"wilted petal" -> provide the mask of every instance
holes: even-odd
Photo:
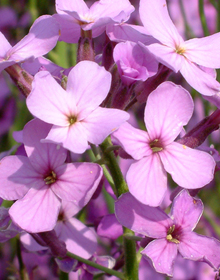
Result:
[[[215,269],[219,268],[220,264],[220,242],[217,240],[213,238],[208,237],[199,235],[193,232],[184,232],[184,233],[181,238],[181,241],[178,248],[181,255],[185,258],[190,259],[196,261],[204,261],[211,265],[214,269]]]
[[[99,107],[91,113],[88,117],[81,122],[81,123],[85,130],[87,135],[88,142],[92,143],[93,144],[101,144],[107,136],[108,136],[121,126],[120,125],[130,118],[128,113],[121,110],[109,108],[103,108]]]
[[[178,136],[181,131],[183,126],[187,124],[193,112],[193,101],[188,91],[181,87],[170,82],[164,82],[155,90],[150,94],[148,98],[147,103],[145,110],[145,123],[151,140],[158,139],[165,145],[170,143]]]
[[[189,84],[191,86],[199,92],[204,95],[211,96],[216,94],[219,93],[220,89],[220,83],[213,78],[213,76],[208,74],[202,70],[195,64],[187,59],[183,59],[185,60],[182,60],[182,66],[180,70],[181,73],[185,79]]]
[[[215,162],[211,155],[205,152],[193,149],[181,144],[173,142],[169,145],[161,152],[160,151],[160,156],[166,171],[171,174],[172,177],[175,182],[182,187],[189,189],[200,188],[209,183],[213,179],[215,166]]]
[[[70,201],[82,208],[86,205],[95,191],[99,183],[102,176],[102,168],[98,164],[92,163],[72,163],[70,164],[62,165],[56,169],[56,174],[58,179],[55,183],[51,185],[51,188],[57,196],[64,200]]]
[[[186,48],[186,50],[184,54],[189,60],[195,62],[196,64],[212,68],[220,68],[220,54],[219,50],[220,38],[220,34],[218,31],[218,33],[202,38],[194,38],[185,42],[184,44]]]
[[[160,159],[157,153],[155,153],[136,162],[131,165],[127,173],[126,179],[128,184],[129,190],[134,197],[143,203],[154,207],[159,206],[163,199],[167,188],[167,176]]]
[[[165,239],[164,238],[162,239],[158,239],[153,241],[148,244],[146,248],[142,251],[141,252],[143,255],[149,257],[152,261],[154,267],[157,272],[167,274],[168,276],[172,276],[173,272],[173,267],[174,261],[177,256],[177,246],[175,243],[169,242]]]
[[[87,227],[82,223],[78,220],[74,218],[70,219],[64,222],[66,223],[59,222],[55,228],[58,238],[65,242],[68,251],[81,257],[88,259],[95,251],[97,246],[97,242],[95,232]]]
[[[162,44],[173,47],[175,49],[175,45],[180,45],[183,41],[176,28],[170,18],[168,13],[166,1],[164,0],[159,0],[155,1],[149,0],[141,0],[140,2],[140,6],[139,11],[141,20],[147,32],[155,38],[159,40]]]
[[[144,157],[144,156],[148,156],[152,154],[152,151],[148,144],[150,141],[149,137],[147,132],[133,127],[128,123],[126,122],[120,126],[119,129],[114,132],[113,135],[120,143],[120,144],[126,152],[132,156],[135,160],[138,160]]]
[[[172,223],[172,221],[165,212],[158,207],[157,208],[148,206],[141,203],[134,198],[130,193],[126,193],[121,196],[115,203],[115,213],[116,217],[121,224],[126,227],[138,233],[154,238],[159,238],[166,237],[167,231]]]
[[[181,226],[184,230],[185,231],[191,231],[194,229],[198,222],[202,214],[203,210],[203,204],[201,200],[199,199],[194,198],[189,195],[188,191],[184,190],[183,190],[176,196],[173,202],[171,212],[170,214],[173,220],[174,219],[175,220],[175,224]]]
[[[55,227],[59,211],[61,205],[60,200],[53,192],[50,188],[44,186],[40,189],[36,189],[32,188],[28,192],[23,198],[16,201],[10,208],[9,213],[13,221],[20,227],[28,232],[34,233],[48,231],[52,230]]]

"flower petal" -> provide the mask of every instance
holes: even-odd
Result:
[[[149,137],[147,132],[133,127],[133,126],[126,122],[120,126],[119,129],[114,132],[113,135],[120,143],[120,144],[126,152],[132,156],[135,160],[139,160],[145,156],[148,156],[152,154],[152,151],[148,144],[150,141]]]
[[[155,38],[159,40],[162,44],[173,47],[180,45],[183,41],[176,28],[171,20],[169,15],[168,13],[166,1],[164,0],[150,1],[152,0],[141,0],[140,2],[140,6],[139,11],[141,20],[147,32]]]
[[[208,74],[205,72],[195,64],[187,59],[183,59],[185,60],[182,60],[182,66],[180,70],[181,73],[187,82],[191,86],[199,92],[204,95],[211,96],[216,94],[219,93],[220,89],[220,83],[215,80],[212,75]]]
[[[220,242],[216,239],[196,234],[197,233],[191,232],[184,232],[183,237],[182,235],[182,240],[178,246],[179,251],[181,255],[185,258],[190,259],[196,261],[204,261],[211,265],[214,269],[215,269],[219,268],[220,264]]]
[[[142,203],[145,204],[156,207],[159,206],[163,199],[167,188],[167,176],[160,159],[157,153],[155,153],[136,162],[131,165],[127,173],[126,179],[128,184],[129,190],[134,197]]]
[[[150,258],[152,261],[154,267],[157,272],[167,274],[168,276],[172,276],[173,272],[173,267],[174,261],[177,256],[177,246],[175,243],[169,242],[165,239],[164,238],[162,239],[158,239],[153,241],[149,243],[145,249],[141,251],[141,254]]]
[[[34,233],[48,231],[52,230],[55,227],[59,211],[61,205],[60,200],[53,192],[50,188],[44,186],[40,189],[30,189],[23,199],[18,200],[10,207],[9,213],[13,221],[19,226],[23,229],[28,232]]]
[[[198,222],[202,214],[203,210],[203,204],[201,200],[200,199],[196,199],[190,196],[188,192],[189,191],[183,190],[175,197],[172,206],[170,215],[175,222],[175,225],[179,225],[185,231],[191,231],[194,229]]]
[[[154,238],[159,238],[166,237],[167,233],[167,229],[172,225],[172,221],[167,214],[158,207],[152,207],[145,205],[141,203],[133,197],[129,192],[125,194],[121,195],[119,199],[115,203],[115,213],[116,217],[121,224],[126,227],[140,234]]]
[[[205,152],[193,149],[181,144],[173,142],[173,143],[167,146],[166,145],[166,149],[159,153],[162,161],[164,165],[165,170],[170,173],[174,181],[180,186],[184,188],[191,189],[200,188],[209,183],[213,179],[215,166],[215,162],[211,155]]]
[[[151,140],[158,139],[162,142],[163,145],[166,145],[170,143],[178,136],[181,131],[183,126],[187,124],[192,115],[194,106],[193,101],[188,91],[181,87],[170,82],[164,82],[155,90],[150,94],[148,98],[147,103],[145,110],[145,123]]]
[[[99,183],[102,176],[102,168],[98,164],[92,163],[73,163],[75,164],[70,163],[70,164],[63,165],[56,169],[56,172],[58,179],[55,183],[51,185],[51,188],[57,196],[64,200],[71,201],[75,204],[81,207],[81,208],[85,206],[91,198],[97,187]]]
[[[68,251],[81,257],[87,259],[91,257],[94,253],[97,247],[97,241],[95,233],[93,230],[87,227],[81,222],[75,218],[71,218],[64,222],[66,223],[59,222],[55,228],[58,238],[65,242]]]

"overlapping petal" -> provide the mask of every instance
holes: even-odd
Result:
[[[169,228],[172,223],[172,221],[167,214],[158,207],[152,207],[145,205],[141,203],[133,197],[129,192],[125,194],[121,195],[119,199],[115,203],[115,213],[116,217],[121,224],[126,227],[140,234],[151,237],[156,238],[161,238],[166,237],[167,232],[167,228]]]
[[[164,197],[165,193],[167,189],[167,176],[160,159],[157,153],[152,155],[144,158],[132,164],[129,169],[126,176],[127,181],[129,189],[132,195],[136,198],[141,202],[148,205],[156,207],[161,203]]]
[[[163,163],[165,170],[170,173],[174,181],[183,188],[192,189],[196,188],[200,188],[209,183],[213,179],[215,166],[215,162],[212,156],[205,152],[189,148],[189,147],[174,142],[169,145],[160,153],[160,157]]]

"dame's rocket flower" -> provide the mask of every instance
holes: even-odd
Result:
[[[209,72],[207,68],[220,68],[220,54],[219,50],[220,40],[220,32],[213,35],[202,38],[196,38],[185,41],[183,39],[179,34],[176,28],[170,18],[168,13],[166,1],[162,0],[153,1],[149,0],[141,0],[139,10],[141,19],[147,32],[160,42],[152,44],[146,47],[155,55],[159,62],[170,68],[175,72],[181,71],[180,72],[189,84],[199,92],[204,95],[210,96],[216,94],[220,91],[220,85]]]
[[[219,268],[220,264],[220,242],[216,239],[203,236],[193,232],[202,214],[203,208],[202,200],[191,197],[188,192],[188,191],[184,190],[176,196],[173,202],[170,214],[169,216],[158,207],[154,208],[140,203],[133,197],[129,193],[123,194],[115,204],[115,211],[118,221],[124,226],[138,233],[155,239],[147,245],[140,253],[145,257],[150,258],[156,271],[162,273],[172,276],[173,272],[173,267],[178,251],[183,258],[195,261],[202,261],[206,262],[215,269]]]
[[[17,200],[10,208],[9,213],[14,223],[18,225],[26,231],[34,233],[52,230],[55,226],[61,205],[61,200],[72,202],[77,207],[83,207],[89,201],[96,189],[102,176],[102,170],[100,166],[94,163],[65,163],[67,153],[64,148],[52,143],[42,143],[39,141],[47,135],[51,125],[44,123],[39,120],[33,120],[24,127],[23,134],[23,142],[27,156],[8,156],[2,159],[0,163],[0,178],[1,182],[0,189],[0,197],[6,200]]]
[[[27,99],[27,106],[31,113],[36,117],[44,121],[53,125],[48,135],[45,135],[46,140],[58,143],[62,143],[63,147],[75,153],[82,153],[88,148],[88,142],[98,145],[103,142],[105,138],[120,126],[124,122],[129,118],[129,114],[123,111],[115,109],[111,109],[98,107],[107,95],[111,84],[111,74],[94,62],[90,61],[80,61],[70,72],[68,78],[66,92],[47,71],[42,71],[36,74],[33,83],[33,88]]]
[[[181,131],[184,125],[188,123],[193,111],[193,102],[191,96],[185,89],[170,82],[165,82],[150,94],[147,101],[144,118],[147,132],[134,128],[127,123],[123,124],[113,135],[119,142],[125,151],[132,156],[135,161],[130,167],[127,173],[126,177],[129,189],[133,196],[143,203],[152,206],[158,206],[163,200],[167,187],[167,179],[166,172],[170,173],[174,181],[183,188],[192,189],[200,188],[207,184],[212,180],[215,166],[215,162],[211,155],[205,152],[193,149],[174,141]]]

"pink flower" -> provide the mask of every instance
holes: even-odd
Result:
[[[140,203],[128,193],[121,196],[115,205],[115,211],[118,221],[124,226],[129,228],[135,232],[150,237],[155,238],[155,240],[149,243],[141,252],[143,256],[150,258],[156,271],[162,273],[172,276],[173,272],[173,265],[179,251],[183,258],[195,261],[202,261],[206,262],[216,270],[220,265],[220,257],[219,253],[220,249],[220,242],[216,239],[203,236],[193,232],[202,214],[203,209],[203,205],[201,200],[191,197],[187,191],[184,190],[177,195],[173,202],[172,208],[169,216],[159,208],[154,208]]]
[[[128,19],[130,15],[134,10],[134,8],[128,0],[104,0],[96,1],[89,9],[86,3],[82,0],[56,0],[56,9],[58,14],[55,14],[54,17],[60,24],[61,28],[61,33],[60,40],[70,43],[77,43],[81,34],[81,28],[84,30],[92,30],[93,38],[98,36],[105,31],[107,24],[117,22],[115,23],[120,23],[123,21]]]
[[[220,85],[205,67],[212,68],[220,68],[220,54],[219,50],[220,38],[220,32],[213,35],[202,38],[195,38],[184,42],[183,38],[179,34],[176,28],[170,18],[167,9],[167,5],[165,0],[159,0],[155,1],[147,0],[141,0],[139,10],[141,19],[147,32],[160,42],[146,47],[155,55],[159,62],[170,68],[175,72],[179,71],[190,85],[202,94],[210,96],[216,94],[220,91]]]
[[[47,140],[58,143],[62,143],[64,147],[75,153],[83,153],[88,147],[88,142],[98,145],[103,142],[106,137],[120,126],[124,122],[129,118],[129,114],[121,110],[104,108],[98,107],[107,95],[111,84],[111,74],[94,62],[88,61],[81,61],[69,73],[66,92],[47,71],[42,71],[35,75],[32,91],[27,99],[27,104],[28,108],[33,115],[42,120],[53,125],[48,135],[45,136]]]
[[[13,221],[23,229],[32,233],[52,230],[55,226],[61,205],[61,200],[70,201],[77,207],[82,207],[88,202],[95,191],[99,183],[102,176],[102,170],[99,165],[92,163],[65,163],[66,157],[66,149],[54,144],[41,143],[40,139],[46,136],[51,126],[38,120],[33,120],[26,125],[23,131],[23,142],[27,156],[8,156],[2,159],[0,163],[0,177],[1,181],[0,190],[0,197],[7,200],[17,200],[10,208],[9,213]]]
[[[130,167],[126,176],[129,190],[133,196],[143,203],[152,206],[159,206],[164,197],[167,187],[167,179],[166,172],[170,173],[174,181],[183,188],[191,189],[200,188],[207,184],[212,180],[215,166],[215,162],[212,156],[202,151],[192,149],[184,145],[182,145],[174,141],[181,131],[184,125],[188,123],[193,111],[193,102],[191,96],[185,89],[170,82],[165,82],[149,95],[146,106],[144,118],[147,132],[134,128],[127,123],[123,124],[114,134],[114,136],[122,146],[124,150],[136,160]]]
[[[0,32],[1,47],[0,48],[0,71],[1,71],[10,66],[16,63],[22,62],[29,59],[33,59],[40,56],[47,54],[50,50],[54,48],[57,42],[59,35],[60,30],[59,25],[53,17],[48,15],[45,15],[38,18],[34,23],[30,29],[29,33],[22,40],[12,47],[7,40],[4,35]]]

